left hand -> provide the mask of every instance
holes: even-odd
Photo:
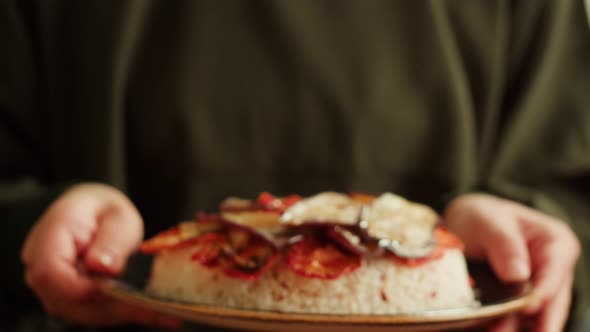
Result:
[[[568,316],[574,277],[574,271],[581,249],[578,239],[569,227],[562,221],[515,202],[484,194],[468,194],[451,201],[444,214],[446,225],[464,241],[467,257],[487,260],[498,277],[504,282],[520,282],[532,279],[534,287],[534,299],[524,311],[527,320],[532,322],[533,332],[551,332],[562,331]],[[522,326],[522,316],[512,315],[501,320],[492,327],[490,331],[497,332],[518,331]]]
[[[72,187],[51,204],[29,233],[22,249],[22,261],[26,267],[25,274],[25,282],[37,296],[47,313],[84,325],[96,326],[119,325],[133,323],[164,328],[178,328],[182,323],[178,318],[117,300],[103,294],[92,275],[118,275],[123,272],[128,258],[135,250],[143,237],[143,220],[133,204],[122,192],[111,186],[95,183],[84,183]]]

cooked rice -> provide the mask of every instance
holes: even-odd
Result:
[[[152,295],[163,299],[202,304],[227,306],[236,308],[266,310],[295,313],[364,314],[387,314],[421,312],[428,310],[457,308],[476,305],[476,301],[471,287],[464,257],[461,251],[456,249],[448,250],[442,258],[431,261],[418,267],[410,267],[394,263],[389,259],[377,257],[366,259],[362,267],[350,274],[331,280],[326,280],[303,277],[293,272],[283,263],[278,264],[256,281],[249,281],[228,277],[215,268],[208,268],[190,260],[191,248],[185,248],[180,250],[164,251],[155,257],[151,278],[147,290]]]

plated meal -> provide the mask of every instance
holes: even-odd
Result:
[[[433,310],[479,307],[468,271],[460,240],[441,225],[439,216],[430,207],[410,201],[391,193],[376,195],[324,192],[310,197],[291,196],[277,197],[265,192],[253,200],[231,197],[223,201],[215,213],[199,213],[194,220],[181,223],[146,240],[140,248],[143,253],[155,255],[146,293],[158,299],[252,310],[264,310],[289,313],[340,314],[386,314],[415,313]]]

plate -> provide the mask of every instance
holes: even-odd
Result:
[[[493,272],[485,263],[468,261],[468,269],[476,284],[475,292],[481,306],[474,308],[461,308],[392,315],[339,315],[317,314],[293,314],[268,311],[246,310],[218,306],[191,304],[162,300],[150,296],[142,291],[149,276],[151,257],[138,254],[130,259],[126,272],[119,279],[105,278],[98,278],[99,286],[104,293],[122,301],[176,316],[195,323],[237,330],[264,331],[349,332],[347,331],[390,332],[402,331],[417,332],[472,329],[483,326],[495,319],[507,314],[520,310],[528,304],[532,296],[532,287],[531,283],[504,284],[495,278]]]

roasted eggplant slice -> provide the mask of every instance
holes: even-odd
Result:
[[[299,226],[307,223],[345,225],[352,226],[358,223],[362,204],[350,198],[349,196],[333,192],[325,192],[300,201],[293,205],[284,212],[280,219],[282,223],[292,226]]]
[[[444,255],[445,251],[449,249],[455,249],[464,250],[464,243],[455,235],[442,226],[437,226],[434,232],[434,235],[436,244],[434,249],[429,254],[422,257],[402,257],[398,255],[391,254],[392,260],[397,263],[408,266],[413,267],[419,266],[440,258]]]
[[[266,192],[262,192],[256,200],[252,200],[235,197],[227,197],[220,205],[220,211],[225,212],[237,212],[252,211],[250,212],[262,211],[273,212],[279,214],[283,213],[288,208],[300,200],[302,198],[297,195],[291,195],[284,197],[278,197]]]
[[[368,251],[367,247],[362,243],[361,237],[350,230],[340,226],[333,226],[328,229],[327,234],[331,238],[347,250],[357,255],[365,255]]]
[[[253,281],[259,279],[264,273],[266,271],[272,267],[279,257],[279,252],[272,246],[267,243],[258,241],[258,242],[250,243],[247,247],[238,252],[225,256],[221,261],[221,267],[225,275],[236,278]]]
[[[436,242],[433,233],[440,218],[435,211],[424,205],[410,202],[403,198],[389,193],[380,196],[370,205],[363,209],[359,225],[369,237],[377,241],[379,246],[401,257],[416,258],[428,256],[436,246]]]
[[[193,261],[197,262],[209,268],[218,268],[226,275],[230,277],[246,280],[258,280],[266,270],[267,270],[277,261],[279,254],[279,249],[270,241],[256,233],[251,232],[248,228],[225,225],[225,231],[205,234],[196,238],[191,241],[191,247],[194,251],[191,257]]]
[[[264,211],[249,211],[247,212],[240,212],[236,213],[232,212],[225,212],[221,214],[221,219],[236,226],[247,228],[255,232],[271,235],[279,234],[287,228],[279,220],[279,216],[275,213]]]
[[[221,202],[219,207],[221,212],[231,212],[252,211],[254,208],[254,201],[237,197],[230,196]]]
[[[287,227],[279,222],[279,215],[273,212],[265,211],[246,211],[242,212],[223,212],[220,217],[220,222],[230,227],[238,228],[265,239],[271,243],[276,247],[279,247],[282,242],[280,235],[286,231]]]
[[[191,221],[183,222],[176,226],[161,232],[143,242],[140,246],[139,250],[145,254],[152,254],[169,249],[177,248],[191,242],[191,240],[207,233],[214,232],[221,229],[223,225],[207,220],[209,221]]]

